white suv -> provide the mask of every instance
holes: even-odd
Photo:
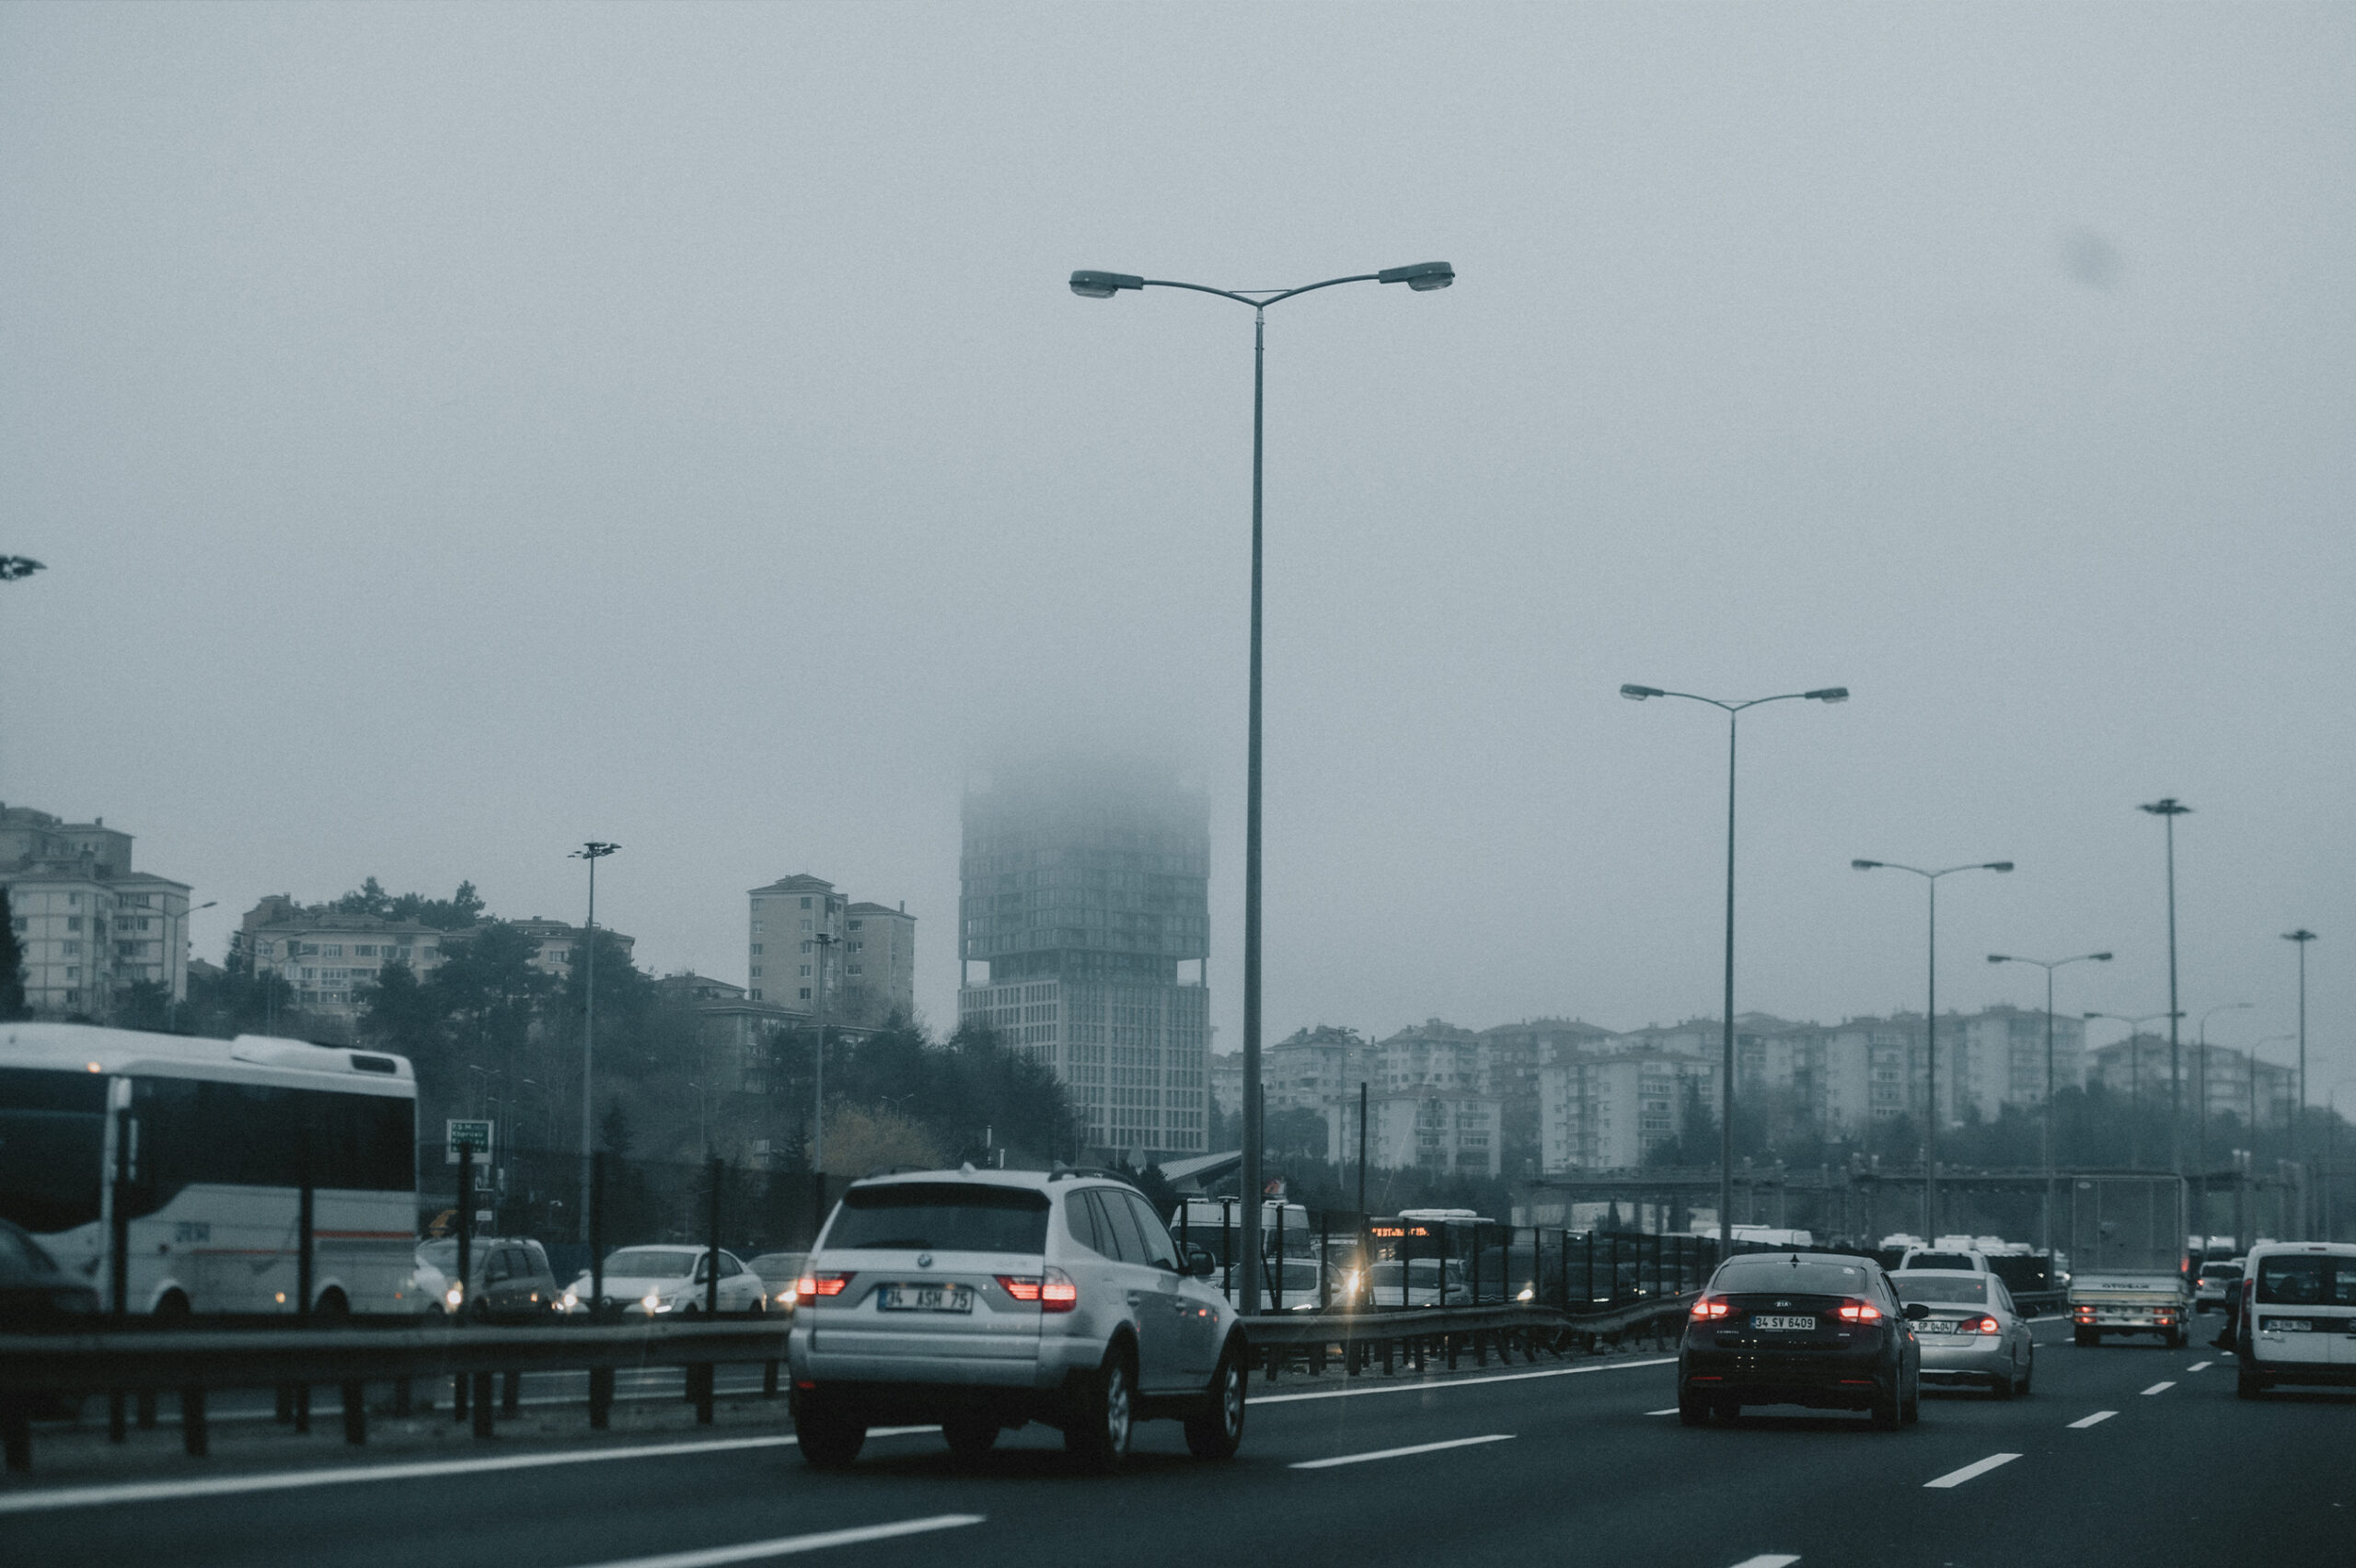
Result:
[[[2356,1245],[2327,1243],[2264,1243],[2252,1247],[2242,1281],[2235,1350],[2240,1397],[2253,1399],[2276,1383],[2356,1385]]]
[[[1061,1429],[1067,1449],[1098,1471],[1119,1468],[1136,1419],[1182,1418],[1190,1449],[1200,1458],[1228,1458],[1241,1443],[1249,1355],[1239,1315],[1205,1276],[1213,1266],[1207,1251],[1184,1260],[1147,1200],[1126,1183],[1088,1173],[978,1170],[968,1165],[957,1170],[896,1174],[854,1182],[835,1209],[799,1280],[789,1346],[793,1418],[804,1460],[820,1468],[849,1465],[872,1424],[940,1423],[952,1451],[966,1458],[988,1449],[999,1431],[1037,1421]]]

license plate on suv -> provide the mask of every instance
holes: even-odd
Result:
[[[1752,1327],[1761,1332],[1812,1332],[1818,1327],[1818,1320],[1814,1315],[1803,1316],[1764,1315],[1754,1314],[1751,1320]]]
[[[970,1312],[973,1309],[974,1293],[970,1286],[962,1285],[888,1285],[880,1293],[879,1308],[885,1310],[954,1312]]]

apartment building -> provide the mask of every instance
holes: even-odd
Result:
[[[536,916],[509,923],[537,944],[531,966],[562,984],[570,984],[575,963],[583,957],[585,928],[564,921]],[[625,960],[630,960],[634,952],[634,938],[601,926],[598,930],[611,947],[618,947]]]
[[[1542,1172],[1624,1169],[1642,1165],[1656,1147],[1680,1136],[1692,1107],[1715,1118],[1718,1102],[1716,1064],[1699,1055],[1638,1044],[1599,1055],[1581,1055],[1543,1066],[1538,1070]]]
[[[1501,1103],[1496,1097],[1426,1087],[1369,1095],[1368,1116],[1368,1163],[1371,1169],[1416,1170],[1493,1179],[1501,1173]],[[1340,1124],[1342,1159],[1354,1159],[1357,1138],[1357,1101],[1354,1096],[1343,1102]]]
[[[905,1021],[914,1016],[915,918],[900,907],[851,900],[828,881],[802,872],[748,891],[747,999],[777,1006],[804,1020],[814,1017],[822,997],[829,1023],[858,1027],[878,1027],[895,1016]]]
[[[1068,1089],[1085,1144],[1105,1154],[1144,1159],[1204,1152],[1207,1132],[1209,1055],[1207,987],[1209,833],[1207,796],[1156,767],[1125,763],[1031,759],[975,783],[964,801],[959,939],[961,1020],[985,1024],[1050,1068]]]
[[[102,817],[79,824],[31,808],[0,806],[0,887],[7,890],[12,928],[19,945],[26,1005],[36,1016],[110,1018],[123,990],[141,983],[161,986],[175,1001],[186,998],[190,885],[133,868],[133,835],[107,827]]]
[[[443,963],[448,943],[463,940],[463,932],[447,932],[415,922],[338,911],[329,905],[301,906],[287,894],[265,896],[245,914],[230,942],[233,965],[248,962],[257,975],[276,975],[287,985],[293,1004],[306,1012],[348,1023],[358,1018],[364,987],[375,982],[386,963],[402,963],[422,979]]]

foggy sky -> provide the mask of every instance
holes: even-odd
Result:
[[[1217,1044],[1238,1045],[1251,340],[1246,310],[1172,290],[1083,302],[1063,282],[1076,266],[1249,288],[1445,258],[1455,289],[1335,288],[1269,315],[1267,1038],[1321,1020],[1385,1032],[1435,1014],[1473,1027],[1559,1011],[1622,1029],[1717,1009],[1725,727],[1695,705],[1622,702],[1623,680],[1738,698],[1846,683],[1853,703],[1769,707],[1744,728],[1738,1007],[1820,1020],[1922,1004],[1922,886],[1848,861],[2017,860],[2015,876],[1951,879],[1942,898],[1942,1004],[2040,1003],[2041,977],[1984,954],[2119,953],[2063,974],[2063,1011],[2166,1007],[2161,828],[2136,803],[2177,795],[2183,1005],[2234,1044],[2294,1028],[2292,927],[2312,926],[2313,1098],[2356,1070],[2349,511],[2356,366],[2356,16],[2328,7],[216,6],[0,9],[0,545],[50,569],[0,591],[0,798],[134,831],[140,865],[195,883],[202,957],[259,894],[477,884],[497,913],[580,917],[582,838],[618,839],[598,905],[649,964],[745,980],[745,889],[803,870],[918,915],[919,1005],[953,1023],[958,796],[969,760],[1011,740],[1146,736],[1191,747],[1212,790]]]

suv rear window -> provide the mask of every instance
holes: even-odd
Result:
[[[1050,1205],[1045,1193],[1031,1190],[979,1184],[904,1182],[849,1188],[824,1242],[826,1249],[919,1249],[1037,1254],[1044,1251]]]
[[[1714,1290],[1730,1293],[1794,1293],[1854,1296],[1865,1293],[1868,1278],[1865,1267],[1825,1261],[1795,1262],[1784,1258],[1735,1262],[1724,1266],[1711,1284]]]

